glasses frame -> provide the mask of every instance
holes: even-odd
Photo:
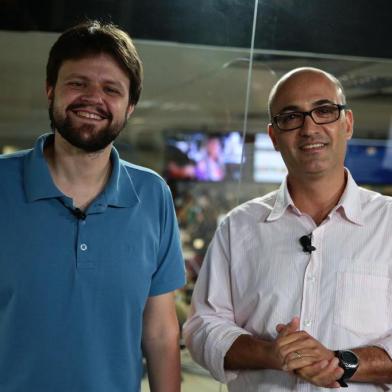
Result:
[[[283,114],[284,113],[278,114],[272,117],[272,122],[276,125],[279,130],[283,132],[290,131],[297,129],[302,128],[305,122],[306,115],[307,116],[309,116],[315,124],[320,125],[329,124],[339,120],[341,113],[341,111],[346,109],[348,108],[346,104],[334,104],[330,103],[332,104],[327,104],[318,106],[309,111],[296,111],[285,113],[284,114],[301,114],[302,116],[302,124],[299,126],[292,128],[287,129],[283,129],[279,127],[278,122],[279,117],[283,115]],[[338,115],[336,119],[331,121],[323,122],[316,121],[313,117],[312,113],[316,110],[317,110],[324,106],[334,106],[339,110]]]

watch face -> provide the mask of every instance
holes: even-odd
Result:
[[[352,352],[350,351],[341,351],[340,354],[341,361],[345,364],[344,365],[350,368],[358,366],[358,359],[356,355]]]

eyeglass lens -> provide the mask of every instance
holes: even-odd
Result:
[[[313,121],[317,124],[323,124],[330,123],[335,121],[339,119],[340,113],[340,108],[336,105],[322,105],[324,106],[317,107],[313,109],[309,112],[294,112],[284,113],[276,116],[276,122],[278,127],[283,130],[289,130],[299,128],[303,126],[305,119],[306,115],[310,115]]]

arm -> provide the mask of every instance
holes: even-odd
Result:
[[[241,335],[248,335],[250,333],[236,324],[235,313],[232,298],[230,268],[229,233],[227,221],[224,221],[218,229],[209,247],[195,286],[192,298],[191,314],[183,328],[185,342],[194,360],[202,366],[209,370],[213,377],[222,383],[226,383],[236,378],[237,372],[224,370],[224,357],[235,340]]]
[[[379,384],[385,384],[392,383],[392,360],[389,356],[386,351],[378,347],[364,347],[351,350],[359,357],[360,364],[357,371],[351,379],[354,382],[363,382]]]
[[[334,381],[340,378],[343,372],[340,368],[332,350],[328,349],[315,339],[304,331],[300,331],[290,335],[292,339],[285,341],[281,349],[281,354],[288,369],[293,371],[302,378],[316,385],[331,387],[339,387]],[[359,358],[359,368],[349,382],[362,382],[378,384],[388,383],[392,383],[392,360],[389,356],[386,351],[380,347],[367,347],[352,349]],[[301,353],[300,359],[296,353]]]
[[[142,345],[144,354],[146,358],[150,388],[152,392],[180,392],[180,364],[179,341],[179,327],[175,310],[174,297],[172,292],[166,294],[149,297],[144,312]]]
[[[294,317],[288,325],[279,324],[277,328],[279,335],[274,341],[264,341],[251,336],[242,335],[235,341],[225,357],[225,367],[231,369],[274,369],[288,371],[295,371],[296,375],[315,385],[332,388],[338,388],[340,387],[336,380],[340,378],[344,371],[338,367],[338,359],[334,357],[333,353],[326,349],[322,353],[319,346],[315,351],[315,354],[311,356],[310,343],[304,344],[301,339],[306,333],[301,331],[297,332],[299,325],[299,317]],[[296,348],[301,349],[305,352],[305,346],[307,355],[298,360],[298,355],[294,354]],[[299,366],[307,366],[305,371]],[[317,346],[314,342],[312,347]],[[315,357],[317,353],[320,357]],[[324,357],[329,359],[322,360]],[[290,362],[289,358],[293,358]]]
[[[289,334],[295,332],[299,326],[299,320],[296,316],[290,323],[285,326],[285,328],[275,341],[270,341],[262,340],[250,335],[242,335],[237,338],[226,354],[224,363],[226,369],[275,369],[282,370],[284,363],[284,358],[280,357],[279,348],[283,338]]]

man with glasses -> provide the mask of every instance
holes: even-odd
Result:
[[[390,238],[392,226],[392,199],[358,187],[344,165],[347,142],[353,134],[353,113],[347,108],[342,85],[334,76],[316,68],[298,68],[283,76],[272,89],[269,99],[270,123],[267,130],[275,147],[281,153],[289,173],[279,189],[261,198],[252,200],[234,209],[220,225],[210,246],[195,288],[192,304],[192,313],[184,328],[187,345],[196,361],[210,370],[214,377],[228,385],[230,391],[318,391],[319,387],[330,388],[349,387],[353,391],[376,391],[387,390],[386,384],[392,384],[392,292],[392,242]]]

